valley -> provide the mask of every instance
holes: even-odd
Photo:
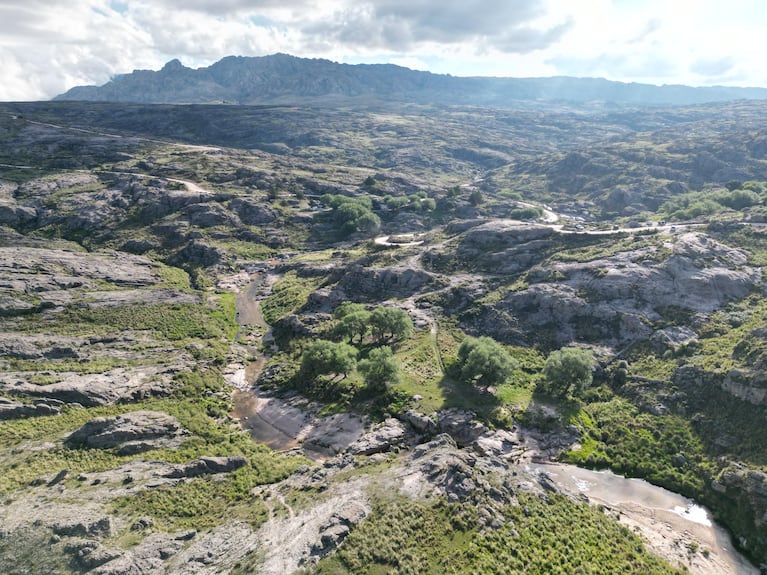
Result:
[[[251,106],[62,102],[0,103],[0,459],[3,463],[0,558],[8,573],[457,573],[757,573],[767,568],[767,382],[763,376],[767,314],[763,267],[767,261],[767,171],[763,101],[740,101],[666,108],[548,105],[493,108],[385,103]],[[589,360],[587,382],[562,369],[552,376],[553,359],[574,349]],[[722,531],[709,530],[674,511],[680,500],[703,505]],[[611,499],[615,474],[647,482],[624,502]],[[661,487],[680,495],[651,507]]]

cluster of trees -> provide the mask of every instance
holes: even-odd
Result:
[[[456,362],[453,367],[454,376],[467,383],[480,387],[487,388],[509,382],[515,370],[519,369],[520,365],[509,353],[503,345],[488,336],[465,338],[459,347]],[[543,379],[540,390],[553,396],[565,398],[578,397],[592,384],[595,361],[591,351],[574,347],[566,347],[550,353],[543,367]]]
[[[728,182],[723,190],[714,192],[706,191],[681,194],[670,199],[661,206],[659,211],[666,214],[669,219],[680,220],[689,220],[718,213],[726,209],[740,210],[763,204],[763,199],[767,192],[767,186],[761,182]]]
[[[512,219],[521,220],[535,220],[542,217],[545,214],[542,208],[535,206],[525,206],[512,209],[508,216]]]
[[[397,308],[380,306],[369,312],[363,304],[351,303],[344,303],[337,307],[333,315],[337,322],[332,332],[335,337],[341,339],[348,339],[349,343],[354,343],[355,337],[358,343],[362,343],[369,332],[377,343],[389,342],[404,339],[410,336],[414,328],[413,323],[406,311]]]
[[[315,380],[320,376],[332,376],[345,378],[356,369],[363,377],[366,385],[370,388],[382,390],[399,380],[399,366],[391,348],[383,344],[409,337],[413,331],[413,324],[406,311],[396,308],[381,306],[369,311],[362,304],[346,303],[338,307],[333,315],[338,322],[331,331],[331,336],[348,341],[315,340],[308,344],[301,355],[300,376],[309,380]],[[358,362],[360,350],[352,344],[356,341],[359,346],[364,340],[369,332],[376,347],[369,350],[366,357]]]
[[[396,211],[406,209],[421,213],[430,212],[436,210],[436,202],[433,198],[429,198],[426,192],[420,191],[414,194],[403,196],[396,196],[388,195],[384,196],[383,200],[386,206],[389,210]]]
[[[331,217],[333,222],[341,235],[346,236],[358,232],[370,235],[376,234],[380,230],[381,220],[372,210],[372,201],[368,196],[352,197],[335,194],[325,194],[322,198],[323,203],[331,208]]]

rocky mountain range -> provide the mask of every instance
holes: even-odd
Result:
[[[320,59],[305,59],[282,54],[260,57],[228,56],[210,66],[197,69],[187,68],[178,60],[169,61],[160,71],[140,70],[117,76],[102,86],[78,86],[58,96],[55,100],[67,100],[186,104],[191,103],[268,104],[360,102],[408,102],[422,104],[511,106],[539,106],[545,103],[603,103],[637,105],[683,105],[741,99],[767,99],[767,89],[758,88],[709,87],[699,88],[677,85],[658,86],[645,84],[616,82],[595,78],[554,77],[550,78],[515,78],[457,77],[413,70],[395,65],[346,65]]]

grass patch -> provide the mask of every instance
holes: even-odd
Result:
[[[174,341],[189,339],[212,339],[224,337],[232,337],[236,329],[233,312],[218,305],[166,304],[136,304],[123,306],[108,306],[93,308],[83,308],[73,305],[56,314],[37,315],[25,318],[17,325],[21,331],[32,332],[42,331],[65,335],[102,334],[121,330],[152,331],[158,337]],[[228,305],[226,298],[222,298],[223,304]]]
[[[262,311],[264,319],[268,324],[273,325],[282,318],[296,311],[305,304],[309,295],[321,285],[324,279],[315,277],[305,278],[298,277],[296,271],[289,271],[275,284],[270,295],[262,303]]]
[[[537,496],[520,492],[518,505],[506,506],[502,511],[503,525],[497,529],[478,529],[477,510],[469,504],[428,503],[411,501],[379,503],[370,517],[351,533],[336,554],[327,557],[311,572],[317,575],[375,575],[392,573],[434,575],[471,573],[494,574],[524,573],[530,575],[549,575],[593,572],[644,575],[681,573],[647,551],[640,538],[597,509],[557,495]]]
[[[705,455],[703,443],[696,433],[690,422],[677,415],[666,415],[658,416],[642,411],[623,398],[614,397],[606,401],[595,402],[583,408],[584,414],[581,419],[587,432],[582,441],[583,449],[570,451],[562,456],[565,461],[586,467],[597,468],[609,467],[619,473],[634,477],[642,477],[653,483],[699,500],[703,497],[707,486],[705,476],[711,477],[714,467]]]

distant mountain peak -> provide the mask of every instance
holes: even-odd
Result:
[[[172,59],[165,64],[160,72],[173,72],[188,69],[183,65],[179,59]]]
[[[534,106],[546,101],[572,103],[600,102],[623,105],[686,105],[740,99],[767,99],[767,89],[755,88],[664,86],[617,82],[593,78],[515,78],[459,77],[412,70],[394,65],[339,64],[325,59],[309,59],[279,53],[260,57],[228,56],[207,67],[196,69],[186,67],[177,59],[170,60],[160,71],[138,71],[118,76],[103,86],[83,86],[74,88],[54,99],[150,103],[216,103],[225,102],[239,104],[332,104],[342,100],[451,105],[508,106]]]

